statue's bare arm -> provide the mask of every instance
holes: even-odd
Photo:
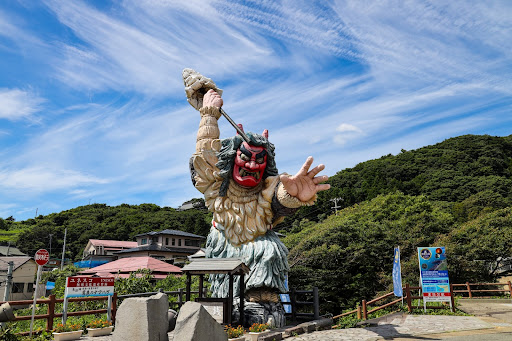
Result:
[[[200,153],[206,150],[217,150],[220,146],[219,136],[220,134],[217,121],[221,115],[219,108],[223,106],[223,101],[219,94],[213,90],[209,90],[204,96],[203,101],[203,106],[199,110],[201,115],[201,119],[197,135],[196,146],[196,153]]]

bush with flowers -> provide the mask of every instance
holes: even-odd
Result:
[[[263,324],[255,323],[249,328],[249,332],[255,332],[257,333],[262,332],[268,329],[269,327],[269,325],[267,324]]]
[[[61,324],[57,324],[53,330],[53,332],[58,333],[68,332],[82,330],[82,325],[77,323],[78,324],[65,324],[59,323]]]
[[[101,320],[94,320],[90,322],[87,324],[87,328],[93,329],[102,328],[106,328],[111,326],[112,325],[111,322],[110,322],[106,320]]]
[[[245,332],[244,328],[240,325],[236,328],[232,327],[231,325],[227,325],[225,328],[225,330],[228,336],[228,338],[236,338],[242,336]]]

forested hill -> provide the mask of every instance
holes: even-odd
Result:
[[[49,236],[52,235],[52,257],[60,258],[61,256],[65,228],[67,227],[66,256],[73,260],[81,258],[81,254],[89,239],[106,239],[126,241],[134,241],[134,236],[141,233],[171,229],[184,231],[204,236],[209,232],[211,217],[205,210],[195,209],[180,211],[167,207],[162,207],[152,204],[108,206],[104,204],[90,204],[65,211],[18,222],[3,220],[4,228],[20,230],[16,246],[21,250],[31,255],[41,248],[49,249]]]
[[[425,195],[428,199],[437,201],[460,202],[467,200],[478,200],[490,206],[502,207],[509,206],[512,200],[512,135],[504,137],[496,137],[485,135],[465,135],[459,137],[451,138],[437,144],[410,151],[403,151],[395,156],[390,154],[374,160],[363,162],[354,167],[340,171],[329,179],[332,189],[320,195],[319,206],[302,210],[302,215],[314,219],[314,215],[309,215],[308,211],[327,212],[334,205],[328,199],[341,198],[340,204],[345,207],[374,198],[378,195],[398,191],[410,195]],[[463,215],[468,212],[458,212]]]
[[[285,244],[289,247],[290,282],[299,287],[319,286],[323,309],[336,314],[343,308],[352,308],[356,302],[392,290],[393,247],[401,246],[403,281],[415,286],[419,279],[417,255],[417,247],[446,246],[451,283],[495,281],[512,255],[512,136],[500,137],[466,135],[446,140],[441,143],[411,151],[403,151],[397,156],[390,155],[361,163],[353,168],[340,171],[329,179],[333,189],[319,194],[319,205],[301,208],[294,217],[285,222]],[[326,216],[333,205],[332,198],[342,198],[338,202],[344,209],[336,215]]]

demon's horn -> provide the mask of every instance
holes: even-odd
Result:
[[[187,68],[183,70],[182,76],[184,83],[188,102],[197,110],[198,110],[202,107],[204,94],[210,89],[212,89],[222,96],[222,90],[217,88],[214,82],[209,78],[205,77],[199,73],[192,69]],[[227,114],[222,108],[219,108],[221,113],[236,130],[245,142],[250,143],[247,136],[238,126]]]
[[[269,130],[265,129],[262,134],[262,136],[266,138],[268,141],[268,131]]]
[[[240,131],[244,132],[243,125],[239,123],[239,124],[236,125],[239,127]],[[237,133],[238,135],[238,132]]]

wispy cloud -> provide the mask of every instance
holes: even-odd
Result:
[[[359,1],[355,0],[320,2],[301,1],[171,0],[126,0],[107,2],[44,0],[44,5],[0,6],[0,73],[0,118],[6,123],[2,128],[4,166],[0,170],[0,188],[9,189],[0,199],[0,206],[20,212],[42,206],[57,210],[92,201],[112,204],[149,202],[174,206],[200,194],[189,184],[188,157],[193,153],[199,114],[186,103],[181,77],[183,67],[191,67],[214,79],[224,91],[225,110],[250,131],[270,130],[270,139],[276,146],[279,169],[293,173],[309,154],[326,165],[328,175],[370,158],[435,143],[452,136],[467,133],[509,133],[512,102],[512,24],[512,3],[502,2]],[[223,119],[219,120],[222,138],[235,134],[232,127]],[[31,200],[12,195],[15,183]],[[37,125],[18,124],[25,119],[39,121]]]
[[[30,117],[42,109],[42,105],[46,100],[30,92],[17,89],[12,89],[0,88],[0,119],[6,119],[12,121]]]

